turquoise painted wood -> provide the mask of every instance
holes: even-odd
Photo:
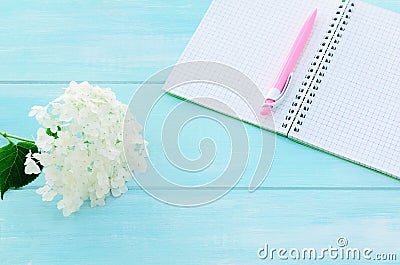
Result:
[[[49,0],[41,1],[18,0],[18,1],[2,1],[2,15],[0,19],[0,37],[1,41],[0,46],[0,81],[19,80],[96,80],[144,80],[156,72],[175,63],[207,9],[211,0],[203,1],[176,0],[168,1],[53,1]]]
[[[400,236],[399,203],[400,183],[385,176],[293,142],[282,137],[276,137],[275,159],[268,176],[261,189],[254,193],[247,192],[252,170],[256,165],[251,158],[249,168],[234,190],[217,202],[201,207],[187,209],[169,206],[157,201],[139,189],[134,182],[130,183],[128,193],[117,199],[109,198],[106,207],[91,209],[87,204],[77,213],[65,219],[54,202],[44,203],[34,190],[45,182],[42,176],[25,188],[8,192],[0,203],[0,264],[120,264],[283,264],[276,261],[262,261],[257,258],[257,250],[267,242],[273,247],[321,248],[336,244],[336,238],[346,236],[351,247],[371,248],[378,252],[396,252],[400,260],[398,240]],[[211,1],[78,1],[19,1],[3,1],[0,23],[0,129],[26,137],[33,137],[38,124],[27,115],[31,106],[44,104],[60,95],[69,80],[89,80],[103,87],[112,87],[120,101],[127,103],[140,83],[156,72],[174,63],[192,35]],[[222,153],[227,147],[227,139],[219,127],[201,120],[182,131],[180,138],[183,152],[186,156],[194,158],[199,155],[197,144],[201,137],[211,135]],[[194,184],[206,181],[213,175],[189,177],[183,174],[170,174],[170,180],[184,184]],[[163,163],[160,147],[154,144],[149,146],[154,162],[166,173],[173,171],[168,163]],[[257,155],[259,129],[246,125],[251,146],[250,158]],[[181,102],[168,96],[155,111],[154,116],[162,118],[165,111]],[[369,0],[371,3],[400,13],[400,2]],[[151,143],[156,143],[160,126],[159,122],[150,122],[147,137]],[[217,157],[213,170],[217,172],[224,168],[224,157]],[[321,264],[337,264],[338,261],[326,260]],[[387,261],[378,264],[397,264]],[[360,264],[349,260],[346,264]]]
[[[317,190],[311,191],[271,190],[249,194],[245,191],[234,191],[215,203],[200,208],[186,208],[172,207],[156,202],[140,190],[132,190],[120,198],[109,200],[107,207],[92,209],[85,207],[79,212],[68,218],[62,218],[55,208],[55,203],[44,204],[32,191],[10,191],[6,203],[2,203],[0,252],[2,259],[1,264],[26,264],[30,261],[34,264],[225,264],[286,264],[286,262],[262,261],[257,258],[257,250],[267,243],[276,248],[322,248],[336,245],[336,241],[339,236],[347,236],[350,246],[361,248],[369,247],[378,252],[398,251],[399,223],[398,206],[400,202],[398,191],[331,191]],[[326,260],[325,262],[315,261],[302,263],[323,264],[340,264],[339,261]],[[350,261],[342,264],[369,264]],[[397,264],[391,262],[377,264]]]

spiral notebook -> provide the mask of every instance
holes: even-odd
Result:
[[[269,0],[214,0],[193,37],[180,58],[179,63],[202,61],[209,61],[224,64],[238,70],[254,82],[261,93],[246,93],[245,89],[238,93],[251,103],[250,109],[240,105],[240,98],[224,87],[214,83],[200,84],[195,82],[174,88],[171,93],[209,108],[278,133],[359,164],[400,179],[400,15],[396,13],[356,0],[331,0],[327,1],[313,0],[294,1],[290,0],[273,1]],[[279,106],[273,109],[273,122],[253,118],[249,113],[258,113],[270,88],[286,57],[297,34],[305,19],[314,8],[318,8],[318,17],[311,36],[295,69],[293,78],[285,98]],[[172,72],[164,87],[168,89],[177,73]],[[230,112],[222,105],[235,106],[237,111]],[[187,75],[187,71],[182,71],[177,75]],[[225,104],[218,104],[221,100]]]

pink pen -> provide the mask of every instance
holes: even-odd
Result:
[[[286,90],[289,84],[293,74],[293,70],[295,67],[311,33],[316,19],[317,13],[317,8],[312,13],[307,19],[297,37],[295,42],[292,47],[285,64],[281,70],[274,83],[274,85],[265,101],[265,105],[263,105],[261,112],[263,116],[267,115],[273,107],[278,101],[282,96]]]

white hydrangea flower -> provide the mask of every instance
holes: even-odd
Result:
[[[124,193],[128,190],[126,182],[132,179],[130,168],[137,172],[144,172],[146,168],[146,143],[141,135],[142,127],[133,117],[129,116],[128,122],[124,126],[124,120],[127,113],[127,106],[118,101],[111,90],[93,86],[86,82],[81,83],[71,82],[64,94],[44,107],[37,106],[33,107],[29,115],[35,116],[37,120],[44,128],[40,128],[37,133],[36,144],[41,152],[27,155],[25,171],[35,173],[39,167],[35,163],[31,156],[41,163],[46,180],[45,186],[38,189],[37,193],[42,195],[43,201],[52,201],[58,193],[63,198],[58,201],[57,208],[62,210],[65,217],[76,211],[77,212],[86,199],[90,201],[92,207],[105,205],[105,198],[111,194],[116,197]],[[122,137],[128,137],[128,151],[125,158]],[[129,129],[127,134],[123,135],[123,126]],[[47,127],[52,132],[52,136],[48,135],[46,131]]]
[[[49,136],[43,128],[39,128],[39,129],[37,132],[37,137],[35,142],[38,147],[39,148],[44,151],[46,152],[50,150],[52,148],[54,141],[54,137]]]

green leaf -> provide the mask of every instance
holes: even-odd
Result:
[[[19,142],[16,144],[10,141],[9,144],[1,148],[0,149],[0,183],[1,199],[3,199],[3,196],[6,191],[11,188],[19,188],[24,186],[28,184],[38,177],[39,174],[35,174],[29,175],[25,174],[24,170],[25,166],[24,163],[26,158],[25,156],[29,153],[29,149],[33,153],[37,153],[38,149],[36,145],[32,143],[28,142]],[[41,165],[38,166],[42,169]]]
[[[49,129],[51,128],[47,128],[46,133],[46,134],[55,138],[55,139],[59,139],[58,138],[57,132],[55,133],[54,133]],[[57,126],[58,131],[61,131],[61,127],[59,126]]]

